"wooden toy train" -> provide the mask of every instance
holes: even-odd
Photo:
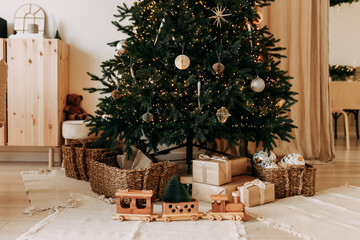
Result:
[[[240,194],[237,190],[231,194],[234,198],[234,203],[229,203],[226,195],[212,195],[211,198],[214,202],[212,204],[212,211],[209,211],[206,216],[201,212],[198,211],[199,205],[198,201],[194,198],[192,202],[169,203],[162,202],[162,217],[158,214],[153,214],[153,205],[151,200],[153,193],[151,190],[118,190],[116,194],[117,214],[112,218],[120,221],[127,220],[141,220],[146,222],[157,221],[162,221],[169,222],[173,220],[190,220],[195,221],[201,218],[211,220],[216,220],[220,221],[224,219],[228,219],[234,221],[248,220],[248,217],[245,212],[244,204],[240,202]]]

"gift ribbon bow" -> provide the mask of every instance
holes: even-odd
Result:
[[[228,181],[231,176],[231,174],[228,174],[229,170],[229,165],[228,167],[229,161],[228,163],[228,158],[224,156],[219,156],[215,155],[211,157],[205,154],[199,154],[199,159],[215,160],[225,162],[225,176]],[[206,162],[202,162],[202,170],[203,182],[206,183],[207,181],[206,164]]]
[[[248,182],[243,185],[240,189],[241,199],[244,204],[245,204],[245,194],[249,192],[249,188],[253,186],[258,186],[260,191],[260,204],[264,204],[265,202],[265,187],[266,189],[265,183],[258,179],[256,179],[251,182]]]

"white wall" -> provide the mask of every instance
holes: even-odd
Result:
[[[96,74],[101,74],[100,65],[102,61],[112,58],[114,54],[114,48],[107,46],[107,43],[126,37],[120,33],[111,22],[116,19],[112,16],[117,13],[117,6],[124,2],[128,5],[132,5],[136,0],[30,0],[0,0],[0,17],[8,21],[8,34],[13,34],[13,28],[14,16],[17,9],[24,4],[31,3],[36,4],[43,8],[46,14],[46,34],[53,39],[58,28],[61,38],[70,45],[70,93],[75,93],[82,94],[84,98],[82,105],[85,110],[91,113],[95,112],[98,96],[93,94],[89,94],[82,89],[85,87],[91,87],[96,86],[87,74],[89,72]]]
[[[330,64],[333,65],[337,64],[342,65],[347,65],[354,66],[354,60],[356,57],[356,65],[360,67],[360,3],[354,3],[350,5],[348,4],[342,4],[341,6],[331,7],[329,14],[329,39],[330,45],[329,49],[330,53]]]
[[[36,4],[43,8],[47,16],[46,33],[49,37],[53,38],[58,28],[61,37],[70,47],[70,93],[76,93],[81,94],[85,97],[82,106],[87,112],[92,113],[95,111],[99,96],[94,94],[89,94],[82,89],[85,87],[92,87],[96,86],[87,74],[89,72],[96,74],[100,74],[101,70],[100,66],[102,61],[112,58],[114,54],[114,49],[108,46],[107,43],[126,37],[120,33],[111,22],[116,19],[112,16],[117,13],[117,6],[124,2],[128,5],[132,5],[136,0],[30,0],[0,0],[0,17],[8,21],[8,34],[12,34],[13,30],[14,16],[16,11],[20,6],[30,3]],[[44,148],[0,147],[0,160],[47,160],[47,149]],[[27,155],[17,153],[22,151],[25,152],[33,152],[33,154]]]

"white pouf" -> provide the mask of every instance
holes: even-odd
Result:
[[[69,121],[64,121],[62,124],[62,136],[66,139],[76,139],[81,138],[79,139],[89,138],[88,133],[89,135],[90,130],[88,126],[87,128],[85,121],[84,123],[84,120],[67,120]]]

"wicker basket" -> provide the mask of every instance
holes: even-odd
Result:
[[[66,176],[77,179],[82,180],[89,181],[88,170],[90,162],[90,159],[100,159],[105,152],[110,152],[110,149],[98,147],[93,147],[91,142],[81,139],[77,139],[72,141],[70,145],[63,145],[62,148],[65,172]],[[114,151],[118,154],[121,153],[118,151]]]
[[[288,168],[272,168],[266,169],[261,167],[256,164],[253,164],[253,168],[256,176],[260,178],[261,180],[270,182],[275,184],[275,194],[276,198],[280,198],[285,197],[298,195],[311,196],[315,194],[315,187],[316,167],[307,164],[304,166],[292,166]]]
[[[117,190],[121,189],[148,190],[154,190],[153,200],[159,200],[169,180],[177,171],[177,166],[175,163],[165,162],[154,163],[149,168],[143,169],[133,169],[135,170],[120,169],[117,163],[116,154],[108,152],[103,154],[102,158],[91,158],[89,166],[90,166],[89,173],[90,184],[93,191],[99,194],[105,195],[107,197],[114,197]]]

